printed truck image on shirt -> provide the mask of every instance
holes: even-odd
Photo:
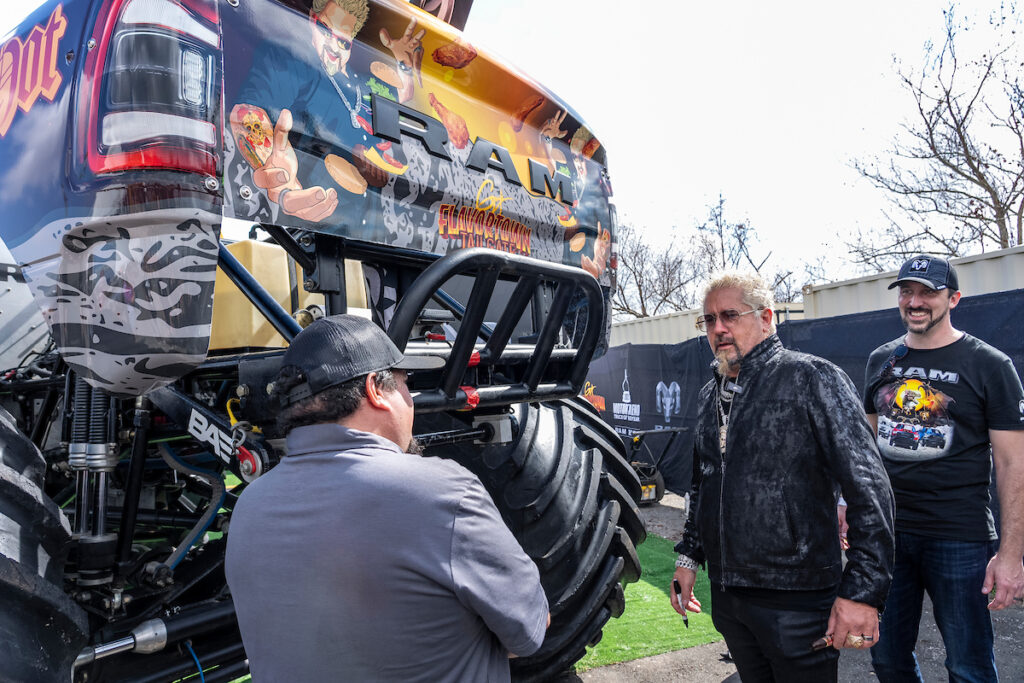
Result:
[[[949,419],[947,407],[951,401],[947,395],[936,389],[927,380],[902,378],[883,386],[877,394],[876,405],[878,412],[878,445],[881,452],[887,458],[906,461],[935,459],[948,454],[954,429]]]

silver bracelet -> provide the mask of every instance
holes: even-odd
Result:
[[[684,568],[697,571],[699,567],[698,563],[690,557],[680,554],[675,562],[676,568]]]

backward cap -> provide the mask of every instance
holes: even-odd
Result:
[[[300,370],[304,380],[294,387],[282,388],[281,401],[287,405],[358,377],[388,369],[434,369],[444,364],[444,359],[430,356],[404,356],[383,330],[371,321],[361,317],[346,314],[326,317],[315,321],[296,335],[283,357],[282,368],[294,367]]]

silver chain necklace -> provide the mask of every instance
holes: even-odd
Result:
[[[361,90],[361,86],[356,85],[356,106],[351,105],[348,99],[333,77],[328,73],[325,65],[321,62],[321,66],[328,79],[338,94],[349,113],[352,127],[357,129],[361,127],[359,123],[357,115],[358,107],[362,100]]]
[[[726,383],[726,376],[722,374],[719,386],[719,390],[716,404],[721,422],[719,433],[720,439],[720,447],[723,457],[726,446],[729,416],[724,407],[727,404],[731,405],[734,394],[726,391],[725,387]]]

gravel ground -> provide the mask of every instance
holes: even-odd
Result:
[[[724,641],[595,669],[563,679],[563,683],[582,681],[589,683],[666,683],[685,680],[691,683],[739,683],[734,665],[723,657],[726,650]],[[1014,607],[993,614],[996,662],[1001,681],[1024,681],[1024,608]],[[945,654],[941,638],[933,620],[930,603],[926,598],[917,649],[917,654],[925,681],[946,681],[948,677],[943,663]],[[641,508],[649,532],[675,540],[682,535],[684,498],[668,492],[661,503]],[[866,651],[844,650],[840,658],[839,683],[860,683],[874,678],[870,663],[870,654]]]

